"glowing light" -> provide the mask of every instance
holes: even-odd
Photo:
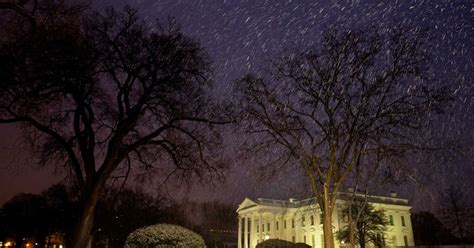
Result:
[[[267,240],[271,237],[269,235],[265,235],[264,239]]]

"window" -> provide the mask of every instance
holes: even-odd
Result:
[[[392,227],[394,225],[393,216],[391,215],[389,215],[389,223]]]
[[[265,225],[266,224],[262,223],[262,232],[266,231],[265,230]]]
[[[293,218],[292,221],[292,228],[295,228],[295,223]]]
[[[256,231],[258,234],[259,230],[259,225],[257,223],[256,227]]]
[[[305,227],[305,216],[302,216],[302,221],[301,224],[302,222],[302,227]]]
[[[324,220],[323,221],[324,217],[322,213],[320,215],[320,224],[323,224]]]
[[[303,238],[305,239],[303,239],[303,243],[307,244],[306,243],[306,236],[305,234]]]
[[[295,237],[296,236],[292,236],[292,242],[295,243],[296,242]]]
[[[405,226],[405,220],[404,216],[401,216],[401,222],[402,226]]]
[[[284,229],[286,229],[287,228],[286,221],[285,219],[284,221]]]
[[[310,219],[311,225],[314,225],[314,216],[312,215],[311,214]],[[314,248],[314,245],[313,246]]]
[[[408,244],[408,241],[407,236],[404,236],[404,244],[407,248]]]
[[[270,229],[270,223],[267,223],[267,230],[269,233]]]
[[[280,222],[276,221],[276,230],[279,230],[279,223]]]

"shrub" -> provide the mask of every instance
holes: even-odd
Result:
[[[168,224],[158,224],[138,229],[129,234],[125,244],[125,248],[184,248],[186,247],[205,248],[205,242],[201,236],[190,230],[180,226]]]
[[[303,243],[294,243],[289,241],[277,239],[270,239],[260,243],[255,247],[260,248],[305,248],[312,247],[308,245]]]

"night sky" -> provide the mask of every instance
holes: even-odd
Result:
[[[266,61],[285,51],[296,51],[310,48],[316,44],[324,30],[334,27],[383,30],[398,25],[415,26],[428,29],[431,38],[432,72],[438,82],[449,86],[457,100],[444,116],[433,123],[433,131],[447,138],[459,141],[461,154],[455,154],[448,160],[434,160],[416,164],[423,171],[432,174],[426,188],[413,185],[395,188],[405,197],[410,198],[417,208],[436,206],[436,197],[442,188],[454,181],[473,192],[474,162],[473,55],[473,41],[474,7],[471,1],[443,1],[439,0],[411,1],[331,0],[327,1],[309,0],[256,0],[252,1],[224,0],[160,0],[114,1],[108,0],[96,5],[98,10],[112,4],[119,8],[126,4],[139,8],[146,22],[152,24],[156,18],[175,17],[185,34],[199,41],[206,49],[213,61],[214,77],[218,97],[226,97],[230,92],[234,81],[246,73],[259,71]],[[301,178],[298,173],[284,172],[262,182],[258,158],[241,159],[232,158],[227,181],[217,187],[193,186],[194,198],[214,199],[234,203],[242,200],[244,196],[286,198],[294,194],[300,194]],[[12,126],[1,126],[0,157],[0,204],[19,191],[40,192],[52,183],[63,179],[62,175],[49,170],[35,171],[28,169],[34,165],[34,158],[20,144],[18,129]],[[240,144],[238,130],[226,136],[226,155],[238,157]]]

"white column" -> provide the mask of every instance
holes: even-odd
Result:
[[[281,224],[280,222],[280,234],[283,240],[284,239],[286,238],[285,230],[286,231],[284,228],[284,223],[285,217],[282,213],[280,220]]]
[[[242,219],[239,215],[238,219],[239,223],[238,221],[238,248],[242,248],[242,225],[241,227],[242,221]]]
[[[244,217],[244,248],[249,248],[248,245],[249,230],[248,225],[248,218],[246,217]]]
[[[287,220],[287,239],[288,241],[292,241],[293,231],[294,231],[292,227],[292,221],[294,218],[294,214],[291,214]]]
[[[300,242],[300,238],[301,218],[301,213],[296,213],[294,218],[295,224],[295,230],[294,228],[295,234],[294,232],[295,241],[296,243]]]
[[[252,214],[251,217],[251,221],[250,236],[249,234],[250,240],[250,248],[255,248],[256,244],[255,239],[256,231],[255,218],[255,214]]]
[[[276,223],[275,218],[276,220],[276,216],[277,215],[273,214],[271,227],[270,231],[271,229],[271,234],[270,238],[273,239],[277,238],[276,237]]]
[[[260,236],[259,241],[262,242],[263,240],[263,233],[264,229],[263,231],[264,228],[262,228],[263,221],[261,212],[259,215],[259,232],[260,230],[259,234]]]

